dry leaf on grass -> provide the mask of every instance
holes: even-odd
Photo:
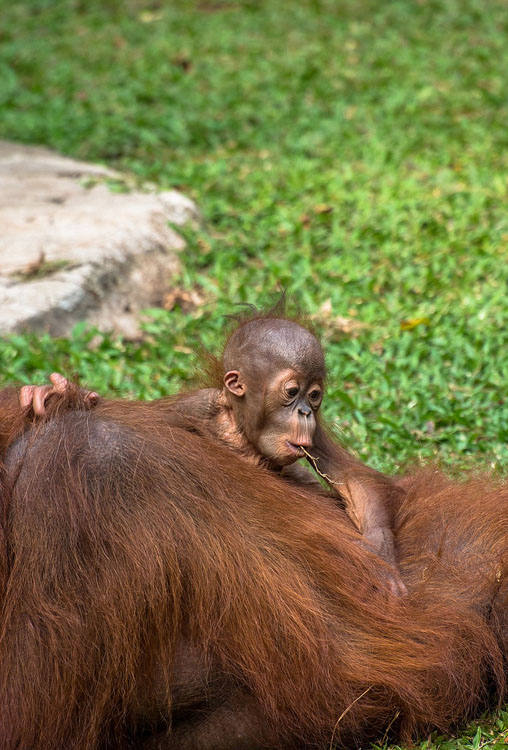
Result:
[[[418,318],[414,318],[403,320],[401,321],[400,326],[401,330],[411,330],[421,325],[426,325],[430,324],[430,319],[427,317],[422,317]]]
[[[341,316],[336,316],[331,319],[327,325],[337,331],[346,335],[355,336],[359,334],[364,329],[368,328],[368,324],[354,319]]]
[[[201,293],[195,289],[187,290],[182,288],[176,287],[166,294],[163,299],[163,308],[169,311],[173,310],[177,305],[185,312],[190,312],[204,304],[205,300]]]
[[[332,206],[328,204],[318,204],[313,207],[314,213],[315,213],[319,215],[324,214],[331,213],[333,210],[333,206]]]
[[[353,318],[338,315],[334,317],[331,299],[327,299],[320,307],[318,312],[312,318],[322,323],[326,329],[329,338],[337,334],[341,334],[353,337],[358,336],[361,331],[368,328],[368,324]]]

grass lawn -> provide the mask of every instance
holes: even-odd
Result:
[[[48,145],[68,154],[122,168],[141,184],[180,188],[197,201],[205,217],[202,229],[186,232],[188,243],[178,287],[195,290],[204,301],[193,310],[154,310],[141,343],[124,342],[78,328],[69,340],[15,336],[0,342],[1,381],[43,382],[51,369],[77,374],[102,393],[152,398],[179,390],[192,377],[198,345],[217,348],[225,318],[240,301],[267,305],[281,287],[288,291],[293,305],[314,318],[328,355],[329,389],[325,410],[346,443],[377,467],[389,471],[424,456],[463,468],[480,464],[502,472],[508,463],[508,210],[508,14],[505,0],[232,0],[151,0],[16,0],[2,6],[0,28],[0,137]],[[508,741],[507,713],[456,739],[428,741],[417,747],[446,749],[500,747]]]

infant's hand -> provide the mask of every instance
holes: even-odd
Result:
[[[390,590],[393,595],[400,597],[406,596],[409,593],[402,579],[397,568],[394,571],[388,574],[387,579],[387,583]]]
[[[24,386],[20,389],[19,400],[21,407],[27,409],[32,408],[35,415],[41,416],[45,414],[46,409],[45,404],[48,398],[54,394],[65,394],[70,385],[68,379],[58,373],[52,373],[49,378],[52,384],[40,386],[32,385]],[[85,401],[89,406],[94,406],[98,399],[98,394],[92,391],[83,391]]]
[[[386,579],[390,592],[397,596],[405,596],[408,592],[406,587],[401,578],[395,555],[395,549],[393,535],[389,528],[381,526],[377,526],[365,532],[363,538],[364,542],[384,560],[391,565],[386,574]]]

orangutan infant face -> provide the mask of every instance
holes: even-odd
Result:
[[[278,466],[288,465],[305,455],[304,450],[311,448],[316,428],[316,415],[322,401],[325,373],[324,355],[321,346],[312,333],[293,321],[274,318],[263,318],[250,321],[237,329],[226,346],[223,360],[225,373],[224,378],[225,394],[231,409],[236,427],[259,454]]]
[[[323,385],[322,381],[299,370],[289,369],[276,374],[265,390],[262,416],[263,417],[252,440],[259,453],[275,462],[279,466],[287,465],[304,456],[304,448],[309,450],[312,446],[316,425],[316,414],[321,404],[323,392]]]
[[[240,372],[227,373],[224,381],[227,389],[237,397],[236,412],[237,426],[261,456],[267,458],[279,467],[292,463],[305,455],[304,449],[311,449],[316,428],[316,415],[321,405],[323,394],[323,381],[319,374],[306,372],[301,368],[286,368],[257,383],[252,377],[243,377]]]

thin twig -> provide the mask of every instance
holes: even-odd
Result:
[[[318,467],[317,463],[318,459],[310,454],[303,446],[298,446],[304,453],[307,458],[308,458],[317,474],[330,484],[334,486],[342,486],[346,484],[345,482],[339,482],[335,481],[327,474],[321,471]]]
[[[356,698],[354,700],[342,713],[335,724],[331,737],[329,748],[329,750],[333,750],[333,745],[335,733],[339,724],[345,716],[355,704],[371,690],[375,685],[371,685]]]
[[[401,713],[400,709],[397,709],[392,719],[388,725],[385,731],[381,745],[383,745],[387,742],[389,732],[392,726]]]

